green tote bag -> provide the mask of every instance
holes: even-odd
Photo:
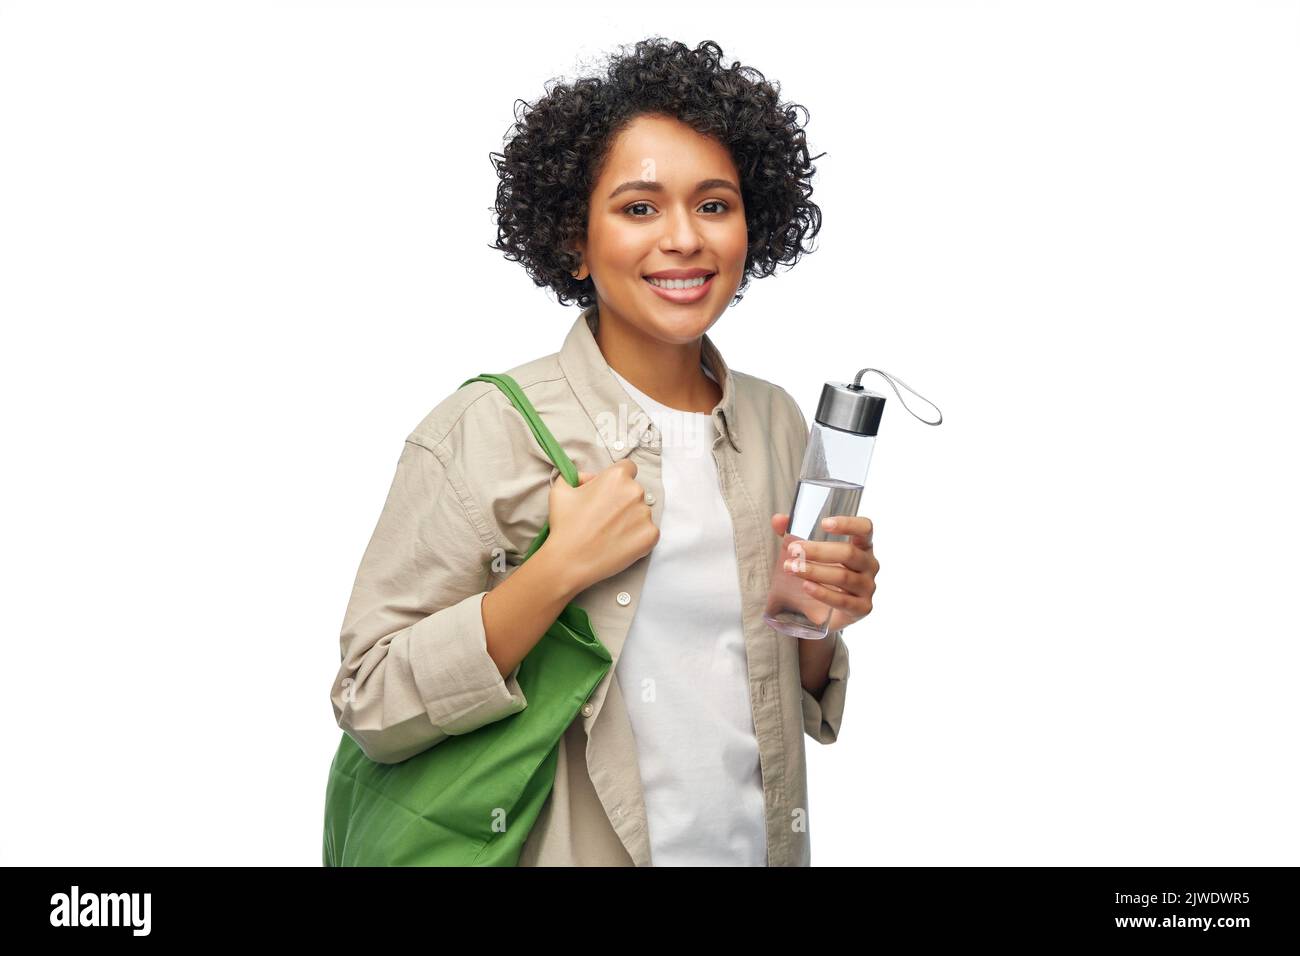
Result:
[[[525,709],[465,734],[451,736],[398,764],[372,762],[345,732],[328,772],[322,853],[325,866],[516,866],[524,843],[552,789],[563,734],[612,664],[612,656],[595,634],[585,611],[569,603],[521,663],[516,677],[526,699]],[[515,381],[505,374],[482,374],[461,384],[485,380],[501,388],[528,423],[537,440],[571,486],[579,485],[578,471],[546,427]],[[524,556],[525,561],[537,551],[550,532],[548,519]]]

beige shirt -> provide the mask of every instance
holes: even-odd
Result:
[[[402,762],[451,735],[466,733],[526,707],[515,669],[504,680],[487,651],[480,605],[485,594],[512,574],[547,517],[551,483],[559,474],[518,412],[496,385],[476,381],[451,393],[407,436],[383,510],[359,567],[341,631],[341,664],[330,694],[336,721],[373,761]],[[734,533],[752,710],[763,784],[768,866],[810,865],[804,735],[826,745],[838,737],[849,671],[847,647],[840,630],[827,636],[836,643],[828,683],[818,699],[800,686],[798,639],[781,634],[762,621],[765,599],[781,541],[771,528],[771,514],[789,512],[808,436],[805,417],[791,396],[773,383],[729,369],[706,333],[701,356],[724,390],[714,411],[713,453]],[[520,865],[652,865],[647,821],[634,737],[614,673],[647,576],[648,555],[574,597],[615,662],[563,737],[554,787],[522,850]],[[664,493],[657,429],[615,378],[595,341],[596,305],[578,316],[559,351],[508,370],[578,469],[594,473],[631,456],[656,525],[661,521]]]

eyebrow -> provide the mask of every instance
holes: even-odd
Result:
[[[613,198],[623,192],[631,190],[640,190],[661,193],[665,190],[662,183],[657,181],[635,180],[625,182],[620,185],[612,192],[608,198]],[[740,197],[740,191],[731,181],[714,178],[700,181],[695,188],[695,192],[713,189],[729,189]]]

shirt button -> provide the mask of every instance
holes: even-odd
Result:
[[[629,592],[626,591],[622,591],[617,594],[616,599],[619,604],[626,607],[631,601],[631,596]]]
[[[621,439],[613,442],[611,447],[615,450],[622,450],[624,447],[624,443]]]
[[[581,710],[582,716],[587,718],[591,717],[594,712],[594,706],[589,702],[583,704]]]
[[[645,500],[647,504],[652,505],[655,503],[655,498],[653,494],[647,492],[645,496]]]

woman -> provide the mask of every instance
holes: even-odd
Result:
[[[564,735],[553,792],[522,850],[520,865],[808,865],[809,857],[803,734],[827,744],[837,737],[849,667],[842,629],[869,612],[876,570],[869,519],[842,515],[835,542],[801,542],[806,560],[793,566],[813,598],[834,608],[827,640],[797,640],[762,622],[764,599],[781,543],[808,433],[801,410],[781,387],[729,369],[706,332],[754,277],[796,260],[821,221],[807,182],[813,172],[801,129],[760,73],[721,61],[721,49],[709,41],[694,49],[653,38],[611,61],[607,75],[553,88],[516,125],[497,166],[499,247],[559,296],[585,307],[557,352],[508,370],[580,471],[579,487],[563,482],[518,412],[494,385],[475,381],[447,397],[408,435],[386,503],[359,569],[341,635],[342,662],[331,695],[337,721],[372,760],[393,763],[525,708],[517,667],[567,602],[581,605],[615,663]],[[548,517],[550,536],[528,562],[519,561]]]

